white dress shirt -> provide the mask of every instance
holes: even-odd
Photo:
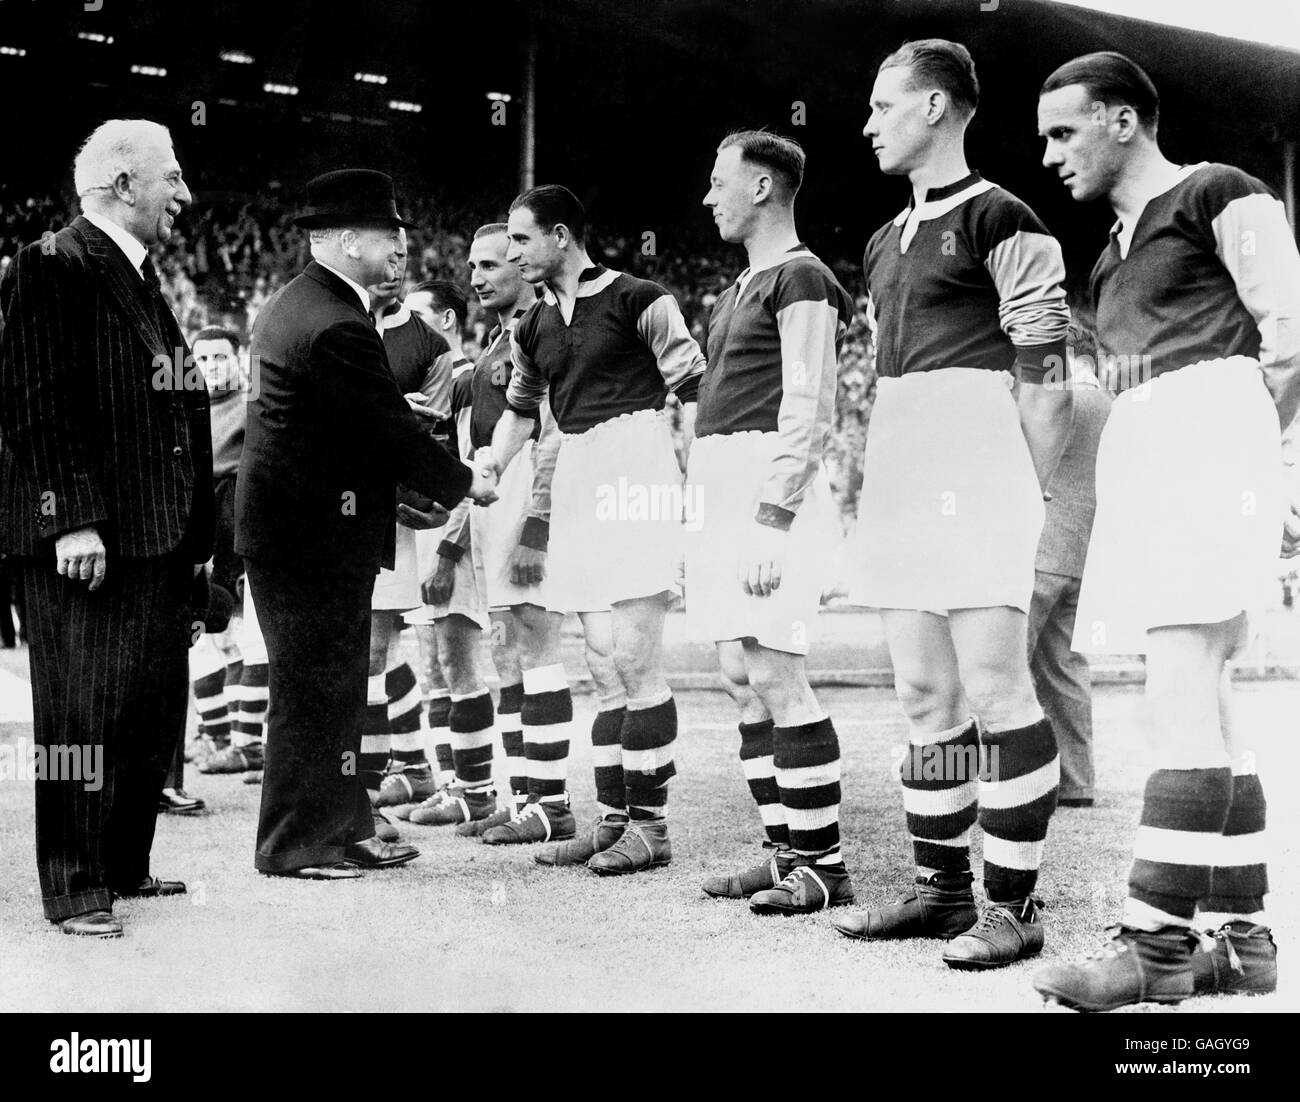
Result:
[[[95,226],[109,236],[121,250],[138,276],[143,280],[142,264],[148,256],[148,249],[128,231],[98,213],[83,209],[83,216]]]
[[[367,290],[342,272],[324,262],[317,259],[317,263],[347,283],[359,296],[366,314],[370,315],[370,297]]]

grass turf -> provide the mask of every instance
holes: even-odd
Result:
[[[739,768],[733,708],[721,693],[681,693],[677,776],[669,800],[675,861],[663,871],[603,880],[581,870],[537,867],[530,847],[487,847],[445,829],[403,825],[403,840],[418,844],[424,855],[410,865],[345,883],[321,884],[262,878],[251,867],[258,789],[233,778],[189,774],[188,790],[208,800],[210,814],[196,818],[162,817],[154,850],[154,873],[188,880],[189,896],[118,904],[128,932],[120,942],[88,942],[59,935],[41,916],[33,858],[32,785],[18,780],[0,786],[0,1010],[748,1010],[1034,1010],[1041,1005],[1029,984],[1032,962],[988,974],[952,972],[941,963],[941,942],[866,944],[837,936],[827,916],[757,918],[742,901],[712,901],[698,891],[703,876],[755,860],[762,833]],[[1047,959],[1091,949],[1118,912],[1148,758],[1140,736],[1141,691],[1108,687],[1096,695],[1099,806],[1089,810],[1062,809],[1053,822],[1040,892],[1046,904]],[[836,688],[819,694],[837,724],[844,753],[844,847],[861,906],[893,898],[910,880],[909,855],[891,752],[906,736],[891,692]],[[1259,735],[1260,768],[1271,793],[1272,913],[1281,916],[1282,988],[1275,996],[1192,1000],[1177,1009],[1142,1007],[1135,1012],[1273,1011],[1300,1007],[1296,986],[1287,982],[1297,890],[1293,840],[1299,815],[1281,786],[1300,762],[1293,736],[1300,686],[1276,681],[1241,688],[1240,721]],[[578,699],[570,779],[580,825],[593,813],[588,731],[593,703]],[[0,726],[0,741],[30,738],[30,726]]]

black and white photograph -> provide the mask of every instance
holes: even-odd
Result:
[[[301,0],[0,0],[0,901],[0,1014],[25,1015],[23,1060],[38,1077],[90,1074],[162,1086],[233,1073],[199,1038],[262,1036],[261,1025],[215,1015],[370,1015],[387,1032],[410,1014],[853,1014],[921,1092],[988,1083],[993,1060],[1024,1086],[1282,1075],[1284,1015],[1300,1010],[1300,812],[1288,785],[1300,772],[1300,8],[1282,0],[406,0],[346,6]],[[985,1014],[1016,1015],[969,1027],[969,1072],[922,1059],[916,1041]],[[736,1040],[690,1038],[698,1068],[750,1059]],[[576,1048],[623,1065],[641,1044],[597,1031]],[[450,1070],[452,1036],[435,1026],[434,1057]]]

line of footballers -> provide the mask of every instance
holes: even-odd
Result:
[[[723,240],[746,248],[748,266],[715,303],[701,349],[668,291],[590,259],[582,204],[563,186],[538,186],[515,199],[506,222],[478,227],[467,258],[471,288],[496,324],[474,364],[459,347],[466,303],[452,284],[426,284],[399,302],[401,279],[369,289],[392,369],[410,404],[467,460],[498,475],[499,501],[441,516],[415,499],[401,504],[397,561],[375,584],[369,712],[360,765],[378,814],[447,827],[491,845],[534,845],[537,863],[622,876],[672,860],[666,813],[678,718],[662,666],[663,619],[677,597],[682,556],[687,624],[716,645],[725,685],[739,709],[740,761],[766,834],[757,863],[705,881],[709,896],[747,900],[755,914],[806,914],[855,901],[839,843],[840,753],[835,726],[810,687],[804,664],[838,523],[822,460],[834,413],[838,353],[853,311],[851,298],[797,234],[793,209],[806,161],[797,143],[767,131],[743,131],[721,142],[704,199]],[[1076,651],[1145,654],[1157,768],[1148,779],[1121,924],[1094,955],[1041,967],[1032,980],[1043,996],[1085,1011],[1276,987],[1276,949],[1265,916],[1264,799],[1246,734],[1233,725],[1225,661],[1249,641],[1272,561],[1297,550],[1297,502],[1282,484],[1279,438],[1300,402],[1300,260],[1280,203],[1262,182],[1226,164],[1172,164],[1157,146],[1158,92],[1133,61],[1108,51],[1075,58],[1047,78],[1037,108],[1044,161],[1077,201],[1108,199],[1118,218],[1088,284],[1100,349],[1152,365],[1117,400],[1097,456],[1098,511],[1076,621]],[[1028,205],[968,168],[963,140],[980,95],[973,60],[961,44],[935,39],[906,43],[879,66],[864,132],[883,172],[911,181],[909,204],[872,236],[863,259],[878,387],[865,454],[851,600],[880,610],[912,746],[900,776],[917,877],[899,901],[837,918],[835,929],[854,939],[940,938],[950,968],[988,970],[1038,955],[1045,941],[1035,888],[1060,777],[1056,743],[1027,671],[1026,628],[1044,500],[1072,422],[1062,250]],[[591,732],[598,817],[580,830],[569,807],[567,766],[574,709],[558,646],[563,613],[577,613],[600,705]],[[436,761],[425,756],[416,677],[396,646],[404,624],[418,625]],[[475,654],[486,629],[501,688],[495,710]],[[495,730],[507,761],[511,799],[499,807],[492,777]],[[983,836],[983,907],[974,896],[969,836],[978,822]],[[664,411],[670,392],[683,406],[684,455],[678,456]],[[695,523],[682,528],[682,500],[695,502]]]

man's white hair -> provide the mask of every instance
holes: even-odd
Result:
[[[145,149],[161,142],[171,147],[171,138],[168,129],[160,124],[144,119],[112,119],[103,123],[92,132],[78,152],[74,161],[74,185],[78,196],[83,197],[90,192],[110,189],[118,174],[139,169]]]

